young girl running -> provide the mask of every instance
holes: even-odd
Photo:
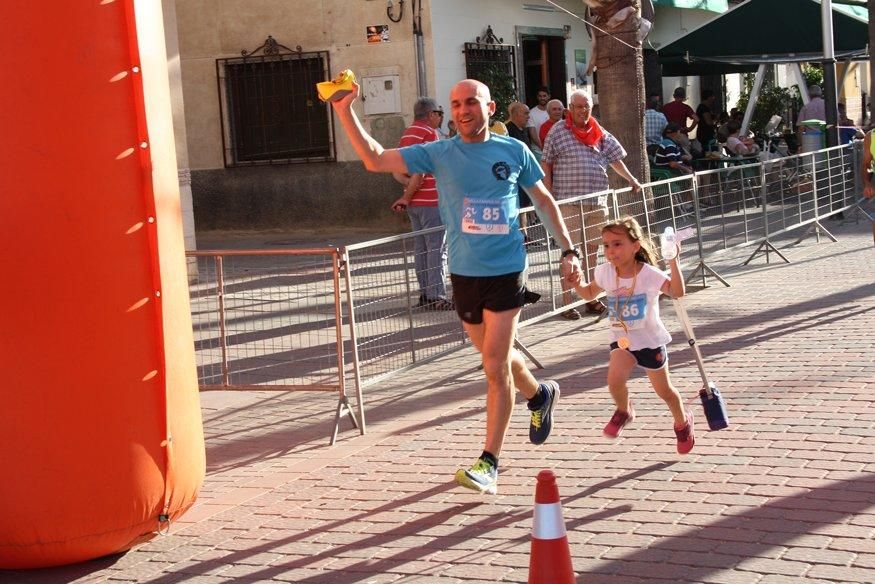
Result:
[[[656,257],[649,241],[643,234],[641,227],[633,217],[626,217],[608,224],[602,230],[604,253],[607,262],[596,267],[594,274],[594,281],[584,285],[580,280],[572,283],[583,300],[594,300],[602,291],[606,291],[611,331],[610,357],[608,373],[608,386],[617,409],[603,431],[608,438],[617,438],[625,426],[634,420],[635,415],[626,384],[635,365],[644,368],[657,395],[666,402],[674,418],[674,428],[677,438],[677,451],[682,454],[690,452],[695,443],[692,412],[684,410],[682,399],[669,378],[667,344],[672,339],[659,317],[658,297],[662,292],[676,298],[683,296],[685,289],[677,258],[670,260],[670,277],[654,266]]]

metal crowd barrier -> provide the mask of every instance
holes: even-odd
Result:
[[[461,348],[468,342],[455,312],[422,303],[416,272],[415,239],[444,230],[439,228],[358,243],[334,250],[190,252],[199,262],[199,279],[191,288],[201,388],[338,391],[339,397],[332,444],[336,439],[340,419],[345,412],[362,433],[366,430],[362,389],[392,375]],[[761,253],[788,261],[775,244],[775,237],[805,228],[802,238],[812,234],[836,240],[820,223],[824,217],[855,208],[861,185],[862,142],[764,162],[713,169],[645,184],[639,194],[626,189],[604,191],[558,202],[573,239],[580,248],[587,279],[601,258],[600,243],[602,225],[627,214],[636,217],[650,237],[656,237],[666,226],[695,228],[696,238],[685,245],[685,257],[696,263],[687,281],[712,277],[730,286],[707,262],[716,255],[747,246],[757,246],[745,264]],[[519,211],[527,215],[528,287],[542,295],[541,300],[522,309],[520,329],[582,304],[583,300],[564,299],[559,271],[559,251],[530,208]],[[357,391],[357,419],[346,397],[349,376]],[[342,316],[346,316],[350,333],[344,345]],[[518,346],[539,365],[519,342]]]
[[[365,430],[362,392],[357,391],[357,418],[347,398],[347,376],[343,333],[339,251],[332,248],[299,250],[253,250],[190,251],[186,255],[197,260],[197,271],[190,284],[190,291],[199,384],[201,390],[261,390],[338,392],[334,430],[329,443],[335,443],[341,418],[346,414],[362,434]]]
[[[761,253],[769,263],[773,254],[788,262],[774,243],[774,237],[804,227],[835,240],[820,222],[825,217],[852,208],[859,189],[859,171],[862,155],[861,142],[763,162],[714,169],[648,183],[635,195],[629,188],[605,191],[558,202],[572,238],[583,252],[582,263],[588,274],[602,260],[600,248],[601,230],[605,223],[629,214],[636,218],[650,237],[655,239],[668,225],[677,230],[690,226],[696,230],[696,238],[685,245],[685,257],[696,264],[687,281],[701,279],[703,286],[711,276],[728,287],[730,283],[706,263],[714,255],[747,246],[757,246],[745,264]],[[353,328],[353,361],[357,363],[356,387],[366,387],[388,376],[455,350],[467,343],[457,316],[451,311],[436,311],[417,305],[420,292],[414,268],[414,237],[443,230],[438,228],[360,243],[343,248],[348,302]],[[536,218],[532,207],[519,211],[527,216],[528,287],[542,295],[541,301],[523,307],[520,318],[520,329],[585,303],[578,299],[565,302],[558,268],[559,251]]]

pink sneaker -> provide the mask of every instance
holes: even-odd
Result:
[[[630,408],[629,412],[621,412],[620,410],[616,410],[609,422],[604,428],[603,432],[606,437],[611,438],[618,438],[625,426],[634,420],[635,414],[630,401]]]
[[[693,448],[695,443],[693,415],[691,410],[687,410],[687,421],[682,428],[674,428],[677,438],[677,450],[679,454],[688,454]]]

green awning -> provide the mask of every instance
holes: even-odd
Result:
[[[748,0],[659,49],[658,53],[664,76],[701,75],[755,71],[760,63],[777,63],[799,61],[818,61],[823,59],[820,3],[815,0]],[[834,48],[837,59],[864,58],[868,53],[868,19],[851,15],[833,5]]]
[[[854,6],[843,4],[839,4],[833,1],[833,9],[840,11],[852,16],[855,16],[862,19],[868,20],[868,8],[861,6]]]
[[[698,9],[721,13],[726,11],[728,7],[727,0],[653,0],[654,6],[661,6],[681,8],[692,9]]]

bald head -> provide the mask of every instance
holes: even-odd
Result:
[[[522,110],[528,111],[528,106],[518,101],[513,101],[508,106],[508,111],[510,115],[514,115],[517,112],[524,111]]]
[[[495,111],[495,104],[491,99],[489,88],[478,80],[467,79],[455,84],[450,93],[450,109],[459,135],[462,140],[468,142],[479,142],[488,140],[488,121]]]
[[[575,126],[582,127],[588,123],[591,115],[591,105],[590,100],[587,94],[580,90],[575,90],[570,95],[568,108],[572,116],[572,122]]]
[[[514,101],[508,107],[508,111],[510,119],[517,127],[522,128],[526,127],[529,117],[529,107],[523,103]]]
[[[473,91],[476,95],[481,96],[488,102],[491,101],[491,96],[489,88],[480,81],[472,79],[467,79],[457,83],[451,90],[451,98],[454,93],[458,91]]]

